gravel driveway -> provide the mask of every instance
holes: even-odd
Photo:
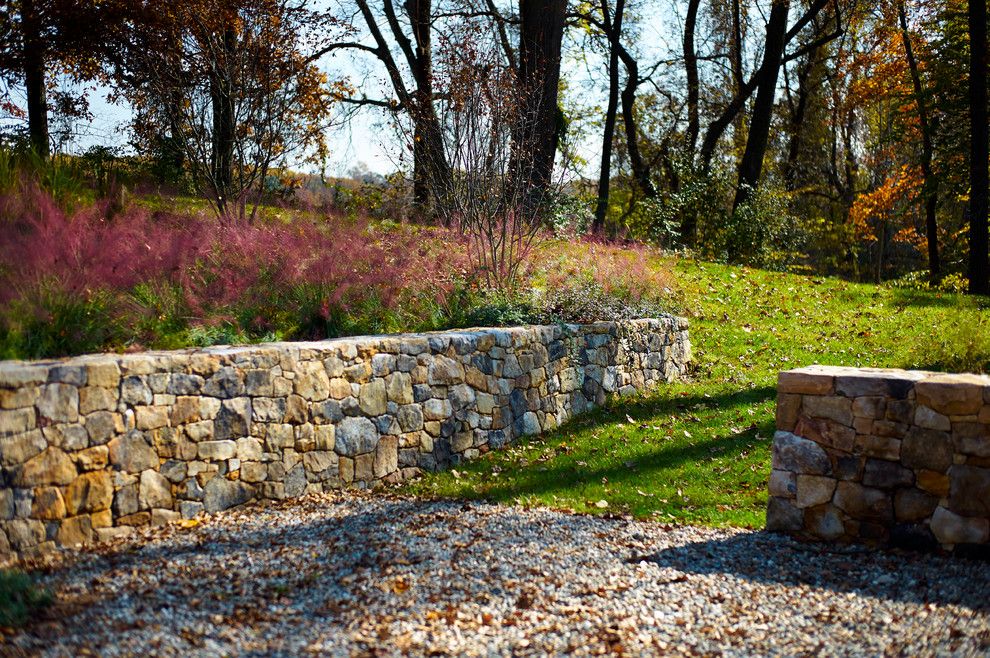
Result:
[[[158,529],[127,543],[69,557],[46,576],[58,603],[21,633],[3,640],[0,655],[104,655],[537,655],[561,653],[655,655],[990,655],[990,563],[901,553],[825,548],[759,532],[678,526],[473,503],[418,501],[377,492],[367,495],[348,493],[310,497],[293,503],[254,505],[218,514],[195,527]]]

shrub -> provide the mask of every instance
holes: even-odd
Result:
[[[15,570],[0,570],[0,626],[8,627],[19,626],[25,623],[34,612],[51,604],[52,600],[51,593],[43,588],[39,588],[31,577],[23,572]]]

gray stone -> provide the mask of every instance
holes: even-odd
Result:
[[[834,504],[854,518],[861,520],[888,522],[893,519],[893,509],[891,497],[888,493],[878,489],[865,487],[856,483],[843,481],[838,483],[834,497]]]
[[[36,403],[37,410],[41,416],[57,422],[74,422],[78,419],[79,401],[79,393],[76,387],[66,384],[49,384],[41,388],[41,394]]]
[[[771,497],[768,502],[766,529],[771,532],[792,532],[801,530],[803,528],[804,516],[803,511],[795,506],[789,501],[781,498]]]
[[[423,414],[425,420],[446,420],[453,412],[452,407],[449,401],[432,398],[425,401],[422,406]]]
[[[899,522],[918,522],[929,518],[938,505],[938,498],[918,489],[911,488],[897,491],[894,500],[895,519]]]
[[[152,447],[144,434],[138,431],[131,431],[126,434],[115,438],[109,444],[109,451],[110,463],[123,471],[136,474],[148,469],[157,468],[159,463],[158,455]]]
[[[251,500],[254,495],[253,487],[239,481],[232,481],[220,476],[215,476],[207,483],[203,490],[203,505],[206,512],[213,513],[243,504]]]
[[[986,543],[990,538],[990,519],[984,518],[968,518],[954,513],[940,506],[933,514],[930,527],[932,532],[940,543],[947,546],[959,544],[975,544]]]
[[[187,468],[187,462],[175,460],[168,460],[161,465],[159,472],[171,482],[176,484],[180,483],[186,478]]]
[[[48,380],[49,383],[62,383],[72,385],[78,387],[85,386],[87,382],[87,373],[85,367],[79,366],[60,365],[54,367],[49,371]]]
[[[207,380],[202,392],[208,396],[224,399],[233,398],[244,394],[244,386],[242,374],[235,368],[227,366],[220,369],[211,377]]]
[[[352,456],[372,452],[378,440],[378,432],[374,424],[369,419],[360,417],[347,417],[337,426],[336,435],[336,449],[338,453],[348,456]]]
[[[819,538],[829,541],[840,538],[845,532],[842,516],[838,509],[828,503],[811,509],[806,510],[804,525],[806,530]]]
[[[298,464],[287,473],[284,480],[284,489],[286,497],[296,497],[300,496],[305,492],[307,483],[306,473],[304,465],[301,463]]]
[[[341,402],[330,399],[315,405],[313,413],[314,419],[319,419],[329,423],[337,423],[343,419],[344,414]]]
[[[414,404],[411,404],[400,407],[397,413],[397,420],[402,432],[418,431],[422,429],[424,424],[424,419],[423,414],[419,406]]]
[[[232,440],[223,440],[219,441],[205,441],[198,443],[198,458],[205,460],[225,460],[234,458],[237,453],[237,443]]]
[[[941,414],[926,406],[918,406],[915,412],[914,420],[914,424],[922,428],[947,432],[951,430],[951,420],[946,416]]]
[[[125,404],[133,406],[146,405],[152,404],[153,400],[153,395],[151,389],[141,377],[131,375],[123,378],[121,382],[121,399]]]
[[[248,435],[251,421],[251,398],[242,397],[233,399],[224,400],[214,422],[214,436],[215,440],[235,439]]]
[[[463,366],[461,363],[452,359],[438,354],[430,363],[428,367],[428,383],[432,385],[442,385],[453,384],[462,382],[465,374]]]
[[[889,488],[908,486],[914,485],[915,476],[913,471],[902,466],[898,463],[890,461],[873,459],[867,459],[865,465],[862,479],[862,483],[868,487]]]
[[[0,441],[0,462],[7,467],[16,465],[24,462],[39,454],[48,446],[41,431],[34,430],[12,436],[3,437]]]
[[[182,500],[184,501],[180,501],[180,514],[183,519],[191,519],[204,511],[204,506],[202,502]]]
[[[203,387],[205,381],[201,376],[181,373],[175,373],[171,375],[166,391],[170,394],[175,395],[196,395],[200,393]]]
[[[833,420],[843,425],[851,426],[853,418],[852,407],[852,400],[847,398],[831,396],[804,396],[801,412],[813,418],[821,418]]]
[[[829,475],[831,471],[831,464],[825,451],[818,445],[812,441],[796,436],[788,432],[777,431],[774,436],[772,463],[774,469],[797,473],[816,475]]]
[[[286,402],[284,398],[272,398],[260,397],[252,399],[252,417],[254,421],[261,422],[274,422],[279,423],[283,421],[286,409]]]

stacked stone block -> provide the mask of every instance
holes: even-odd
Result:
[[[602,402],[611,393],[628,394],[684,374],[690,353],[686,321],[671,317],[610,323],[492,329],[123,355],[95,355],[54,362],[0,362],[0,555],[24,555],[126,535],[136,528],[218,511],[256,498],[283,499],[339,487],[369,487],[468,460],[521,436],[545,431]]]
[[[922,549],[941,548],[983,551],[990,542],[990,377],[907,371],[814,366],[780,373],[778,381],[777,428],[773,448],[773,464],[769,482],[768,529],[789,532],[822,540],[893,544]]]

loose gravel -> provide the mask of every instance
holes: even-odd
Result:
[[[475,503],[429,502],[377,493],[311,496],[299,501],[248,506],[213,516],[192,527],[173,526],[149,531],[128,542],[64,556],[43,578],[56,596],[55,605],[21,631],[3,638],[0,654],[62,656],[94,654],[103,656],[474,655],[617,654],[646,655],[990,655],[990,563],[937,556],[806,544],[762,532],[680,526]]]

